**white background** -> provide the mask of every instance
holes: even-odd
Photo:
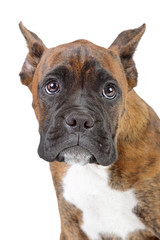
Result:
[[[37,154],[37,149],[39,141],[38,129],[38,125],[31,106],[32,98],[28,89],[20,84],[18,75],[27,52],[26,44],[18,28],[18,23],[22,20],[24,25],[29,29],[36,33],[44,42],[46,46],[51,47],[81,38],[84,38],[104,47],[108,47],[119,33],[124,30],[138,27],[144,23],[147,23],[147,29],[138,47],[135,58],[139,74],[139,82],[136,90],[156,111],[160,117],[160,61],[159,57],[160,53],[160,9],[159,0],[150,1],[132,0],[133,1],[125,0],[96,0],[82,0],[78,1],[74,0],[51,0],[40,1],[29,0],[25,1],[21,0],[5,0],[0,3],[0,102],[0,150],[0,240],[59,240],[60,224],[56,199],[48,163],[39,158]]]

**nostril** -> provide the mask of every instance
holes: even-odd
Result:
[[[74,127],[77,125],[77,121],[73,118],[69,119],[67,120],[69,121],[66,121],[69,126]]]
[[[94,124],[94,122],[91,118],[91,120],[85,121],[84,124],[84,128],[89,129],[87,128],[92,128]]]
[[[77,121],[75,117],[71,115],[70,115],[66,117],[65,121],[68,126],[72,127],[76,127],[77,125]]]

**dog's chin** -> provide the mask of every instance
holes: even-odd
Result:
[[[87,150],[80,146],[74,146],[65,149],[58,155],[57,160],[62,162],[63,160],[66,164],[70,165],[74,165],[76,164],[81,165],[85,165],[89,163],[94,163],[98,164],[94,156]]]

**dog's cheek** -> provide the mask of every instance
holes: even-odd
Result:
[[[109,123],[110,127],[111,135],[112,135],[112,139],[115,140],[117,135],[118,125],[119,127],[120,115],[121,115],[120,110],[120,102],[119,104],[113,105],[110,109],[108,113],[109,117],[107,121]]]
[[[38,110],[38,114],[39,128],[40,132],[43,132],[45,134],[47,131],[50,124],[51,114],[52,110],[51,112],[51,108],[50,110],[49,107],[45,105],[40,101],[39,100]]]

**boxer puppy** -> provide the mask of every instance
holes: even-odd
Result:
[[[26,40],[29,51],[22,67],[20,75],[22,83],[28,86],[33,96],[33,107],[39,123],[40,141],[38,152],[40,157],[50,162],[50,167],[57,196],[61,221],[61,240],[117,240],[121,239],[136,240],[150,240],[160,239],[160,120],[152,108],[145,103],[136,93],[133,89],[137,84],[137,72],[133,57],[136,48],[145,30],[145,25],[135,29],[122,32],[107,50],[86,40],[80,40],[48,49],[35,33],[28,31],[20,22],[20,28]]]

